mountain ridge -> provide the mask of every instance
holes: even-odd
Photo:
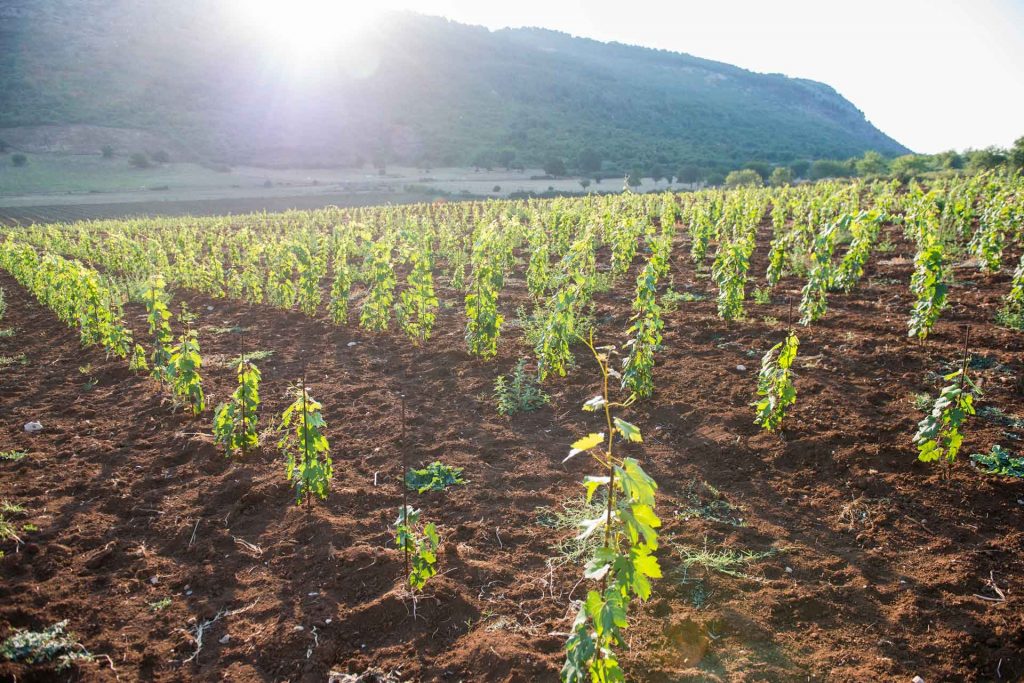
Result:
[[[872,149],[892,156],[910,150],[872,126],[857,107],[824,82],[762,73],[684,53],[584,38],[544,28],[489,29],[412,13],[390,14],[347,46],[347,58],[321,62],[303,72],[287,71],[250,36],[232,35],[230,18],[204,0],[185,0],[167,5],[134,0],[9,0],[0,28],[0,135],[15,127],[87,125],[134,130],[163,137],[176,154],[232,163],[297,163],[414,162],[425,166],[541,164],[553,157],[589,173],[595,156],[611,168],[694,165],[704,168],[731,168],[753,160],[782,164],[798,158],[847,158]]]

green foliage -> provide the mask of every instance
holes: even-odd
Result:
[[[848,226],[852,236],[850,246],[836,270],[831,284],[831,288],[844,292],[850,292],[862,278],[865,266],[880,232],[881,216],[876,210],[871,212],[863,212],[849,222]]]
[[[466,483],[462,476],[463,468],[447,465],[435,460],[425,468],[419,469],[410,469],[405,476],[405,483],[408,489],[416,491],[421,494],[430,491],[442,491],[453,485],[462,485]]]
[[[239,449],[244,457],[249,450],[258,446],[259,439],[258,430],[259,385],[261,380],[261,374],[258,368],[246,359],[237,364],[238,386],[228,402],[220,404],[216,409],[213,426],[214,441],[224,446],[226,456],[230,457],[235,449]]]
[[[918,430],[913,439],[918,448],[918,459],[924,462],[930,462],[943,458],[950,462],[954,461],[962,445],[963,437],[961,430],[969,417],[975,414],[974,395],[966,389],[974,387],[961,369],[943,377],[946,381],[957,380],[942,389],[929,415],[919,422]]]
[[[202,386],[202,379],[199,371],[202,366],[201,354],[196,331],[188,325],[178,339],[178,344],[170,349],[170,356],[167,365],[167,375],[174,395],[186,401],[195,417],[205,410],[205,398]],[[188,319],[187,311],[183,305],[181,319]]]
[[[11,450],[0,452],[0,460],[11,462],[16,462],[27,456],[27,451]]]
[[[565,647],[566,658],[561,674],[562,681],[577,683],[588,681],[623,681],[624,677],[614,649],[626,647],[623,631],[628,625],[627,614],[633,596],[646,601],[651,595],[651,580],[662,577],[661,569],[653,553],[658,547],[658,527],[662,524],[654,512],[656,484],[632,457],[620,458],[613,453],[616,432],[627,441],[638,442],[642,440],[639,428],[611,414],[614,408],[625,408],[633,402],[634,396],[624,402],[611,402],[609,395],[609,346],[599,350],[588,342],[602,374],[602,393],[584,403],[584,411],[603,411],[608,433],[593,433],[576,441],[567,459],[586,452],[600,465],[602,475],[584,477],[588,504],[599,489],[607,494],[606,507],[602,515],[582,522],[581,541],[603,530],[604,541],[595,551],[585,570],[584,578],[600,585],[590,590],[579,609]]]
[[[664,325],[661,315],[661,307],[657,302],[658,271],[662,267],[657,260],[668,258],[662,249],[652,252],[652,257],[637,279],[636,294],[633,304],[633,312],[632,323],[626,333],[632,337],[627,343],[629,353],[623,363],[621,385],[639,398],[647,398],[653,394],[654,387],[653,372],[655,363],[653,354],[660,349],[663,339],[662,332]]]
[[[408,275],[407,286],[401,293],[396,309],[396,317],[401,327],[414,344],[418,345],[428,340],[432,331],[439,303],[434,291],[432,271],[433,259],[429,237],[426,232],[422,232],[415,248],[409,256],[412,266]]]
[[[421,511],[402,505],[395,523],[395,541],[397,546],[407,557],[411,563],[408,575],[408,582],[414,591],[423,589],[427,581],[437,573],[437,558],[436,553],[440,540],[434,523],[421,524]]]
[[[517,363],[511,374],[499,376],[495,381],[494,394],[498,414],[505,416],[511,416],[523,412],[533,411],[549,403],[549,396],[541,390],[537,383],[526,371],[526,358],[521,358]]]
[[[750,169],[743,169],[729,172],[726,176],[724,185],[728,189],[734,189],[740,187],[761,187],[763,184],[763,178],[757,171]]]
[[[739,320],[744,314],[745,288],[751,255],[756,245],[754,231],[744,229],[739,235],[722,243],[712,269],[712,277],[719,289],[718,302],[718,315],[727,321]]]
[[[136,343],[133,348],[129,364],[129,369],[133,372],[139,373],[146,372],[149,368],[146,359],[145,349],[140,344]]]
[[[924,232],[915,259],[915,269],[911,279],[910,288],[916,299],[908,323],[908,336],[925,340],[947,304],[948,286],[945,281],[945,260],[943,243],[931,232]]]
[[[306,387],[301,383],[288,390],[294,401],[283,411],[280,429],[282,435],[277,445],[286,458],[286,477],[288,481],[294,480],[296,504],[300,504],[304,498],[308,506],[315,495],[325,500],[333,474],[329,443],[323,432],[327,425],[323,417],[321,404],[310,396]]]
[[[1010,289],[1004,300],[1004,305],[997,314],[997,322],[1009,328],[1024,331],[1024,254],[1022,254],[1020,261],[1016,268],[1012,277]]]
[[[769,432],[780,428],[787,409],[796,403],[797,393],[792,381],[791,367],[797,355],[799,340],[794,332],[790,332],[785,340],[774,346],[763,356],[758,381],[757,395],[763,397],[755,403],[756,413],[754,422]]]
[[[974,453],[970,457],[984,473],[1020,478],[1024,478],[1024,457],[1015,457],[1013,452],[999,445],[994,445],[989,453],[985,454]]]
[[[92,656],[84,646],[78,642],[73,634],[65,630],[68,623],[66,619],[37,632],[26,629],[18,629],[9,637],[0,644],[0,657],[12,662],[18,662],[32,665],[52,662],[56,663],[58,672],[65,671],[77,661],[91,660]]]
[[[363,303],[359,325],[371,331],[381,332],[387,329],[396,283],[391,261],[393,246],[389,241],[379,240],[372,244],[364,264],[364,270],[367,274],[369,291]]]
[[[170,370],[172,334],[169,322],[171,314],[166,304],[167,296],[165,290],[165,283],[161,275],[156,275],[147,284],[144,300],[146,307],[149,332],[152,336],[154,349],[151,356],[152,372],[154,376],[164,382],[168,382],[170,378]]]
[[[822,318],[827,311],[827,294],[833,280],[833,270],[832,257],[838,231],[850,222],[850,217],[845,215],[839,223],[830,224],[815,236],[812,253],[812,265],[807,282],[803,288],[799,310],[801,314],[800,323],[805,326]]]

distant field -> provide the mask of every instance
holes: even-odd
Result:
[[[145,215],[165,215],[233,213],[264,210],[277,211],[293,208],[315,208],[333,204],[354,206],[372,204],[487,197],[506,197],[513,193],[582,192],[579,177],[545,178],[541,169],[518,171],[455,168],[427,170],[407,167],[389,167],[385,176],[370,168],[276,168],[236,167],[222,172],[193,163],[167,163],[144,169],[132,168],[125,157],[103,159],[100,155],[50,154],[29,154],[26,167],[14,167],[7,158],[0,158],[0,221],[8,224]],[[619,191],[623,185],[620,178],[589,184],[588,191]],[[655,183],[648,178],[636,190],[642,192],[678,187],[663,181]]]

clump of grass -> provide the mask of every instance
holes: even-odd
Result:
[[[27,451],[12,450],[10,451],[6,451],[0,452],[0,460],[12,462],[16,462],[27,456]]]
[[[750,578],[745,570],[750,565],[773,556],[779,552],[775,549],[764,551],[740,550],[728,548],[709,548],[706,537],[704,546],[700,548],[686,547],[677,547],[676,551],[681,560],[681,566],[683,573],[682,582],[687,583],[689,572],[693,567],[698,567],[704,570],[705,574],[719,573],[740,578]]]
[[[572,532],[558,539],[552,546],[557,555],[548,562],[556,565],[577,564],[590,557],[603,541],[601,534],[591,534],[581,540],[578,535],[585,522],[599,516],[605,509],[606,501],[599,493],[588,503],[584,497],[574,498],[564,502],[558,507],[541,507],[536,510],[538,524],[561,534]]]
[[[666,312],[674,311],[678,308],[680,303],[700,301],[706,299],[706,295],[687,291],[680,292],[670,288],[661,295],[660,302]]]
[[[771,303],[771,290],[767,287],[756,287],[753,293],[754,303],[763,305]]]
[[[997,325],[1014,330],[1020,331],[1024,331],[1024,309],[1015,309],[1007,305],[1002,308],[996,313],[995,320]]]
[[[694,479],[689,482],[686,490],[682,495],[683,503],[677,515],[683,519],[701,518],[709,521],[737,527],[746,526],[738,507],[729,502],[719,490],[708,482]]]
[[[10,338],[14,336],[15,332],[15,328],[6,328],[4,329],[0,329],[0,338]]]
[[[982,418],[1004,427],[1008,427],[1012,429],[1024,429],[1024,418],[1017,417],[1009,414],[995,406],[985,406],[977,410],[977,415]]]
[[[28,361],[25,353],[21,353],[16,356],[0,356],[0,367],[4,367],[16,364],[28,365]]]
[[[216,335],[231,334],[241,334],[246,332],[251,328],[236,325],[234,326],[226,326],[209,328],[209,332]]]
[[[258,351],[247,352],[233,358],[227,362],[227,366],[233,368],[237,367],[241,362],[255,362],[264,360],[273,356],[275,352],[272,350],[256,350]]]

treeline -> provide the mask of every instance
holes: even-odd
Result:
[[[799,180],[819,180],[833,178],[870,178],[893,177],[906,181],[916,178],[973,173],[1004,168],[1011,170],[1024,169],[1024,135],[1008,148],[993,146],[982,149],[959,152],[952,150],[935,154],[911,154],[889,157],[875,151],[867,151],[861,156],[844,159],[799,159],[786,164],[775,164],[764,161],[750,161],[739,165],[723,163],[684,163],[676,165],[666,161],[628,166],[604,161],[600,152],[592,148],[583,149],[573,160],[552,156],[543,163],[543,171],[550,176],[579,176],[589,187],[590,181],[598,183],[605,179],[625,179],[629,185],[639,185],[642,178],[681,184],[724,185],[730,187],[786,184]],[[472,164],[477,168],[492,169],[526,170],[513,150],[501,150],[493,153],[479,153]]]

